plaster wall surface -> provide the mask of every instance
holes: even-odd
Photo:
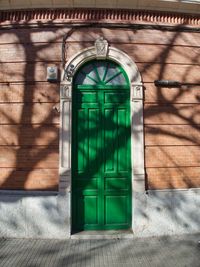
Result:
[[[71,233],[69,231],[70,227],[69,206],[69,199],[70,195],[62,195],[43,193],[34,193],[27,195],[23,193],[1,192],[0,197],[0,236],[4,237],[49,238],[53,238],[66,239],[70,238]],[[134,203],[133,237],[140,237],[195,233],[200,232],[200,220],[198,211],[200,204],[200,189],[195,189],[191,190],[181,190],[161,191],[157,190],[142,194],[135,192],[133,197]]]
[[[68,203],[69,203],[67,195],[61,195],[53,194],[52,192],[48,193],[40,193],[38,192],[26,194],[18,192],[14,193],[10,191],[5,192],[1,192],[0,197],[0,236],[5,237],[21,237],[32,238],[30,237],[39,238],[68,238],[69,234],[68,230],[70,222],[69,223],[68,209],[69,211]]]
[[[134,200],[135,201],[134,206],[135,210],[134,211],[135,220],[134,218],[134,235],[143,237],[146,236],[153,236],[166,235],[194,233],[200,231],[200,219],[198,209],[199,211],[200,199],[200,189],[193,189],[189,190],[149,190],[147,194],[141,194],[135,193]]]

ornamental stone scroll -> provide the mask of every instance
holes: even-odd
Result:
[[[72,96],[72,84],[70,83],[62,82],[60,86],[60,95],[61,99],[68,99],[70,100]]]
[[[134,84],[134,82],[131,86],[131,100],[134,101],[139,100],[143,101],[143,85],[141,84]]]

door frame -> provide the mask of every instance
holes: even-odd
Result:
[[[74,75],[81,65],[82,65],[88,61],[95,59],[109,59],[120,65],[124,70],[129,78],[130,88],[131,138],[131,161],[132,173],[131,177],[132,185],[132,229],[134,233],[137,222],[134,215],[137,208],[134,204],[137,203],[135,198],[140,196],[138,194],[144,194],[145,190],[144,150],[144,141],[143,118],[143,85],[141,76],[135,63],[126,53],[112,46],[108,46],[108,42],[100,36],[96,41],[94,46],[84,49],[68,60],[62,73],[60,88],[60,131],[59,154],[59,195],[65,195],[67,203],[65,203],[66,215],[66,220],[65,222],[68,234],[70,237],[72,228],[71,217],[72,212],[71,203],[71,157],[72,125],[72,97],[73,79]]]

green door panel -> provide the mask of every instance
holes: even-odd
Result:
[[[130,105],[130,89],[127,77],[122,68],[113,62],[97,60],[86,64],[79,70],[74,79],[74,83],[72,99],[72,224],[73,230],[98,230],[125,229],[131,227],[131,153],[130,138],[131,134]]]
[[[126,227],[128,218],[127,219],[128,213],[127,206],[128,208],[127,196],[125,195],[107,195],[109,196],[105,196],[105,221],[106,225],[119,225],[123,226],[124,224]]]

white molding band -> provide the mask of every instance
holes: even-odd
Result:
[[[145,188],[144,154],[144,142],[143,119],[143,86],[140,74],[136,65],[130,57],[122,51],[116,48],[107,45],[107,42],[101,38],[102,44],[100,48],[95,46],[87,48],[76,54],[71,58],[68,61],[62,73],[60,91],[61,102],[60,105],[61,126],[60,131],[60,164],[59,168],[60,174],[59,192],[67,195],[68,203],[68,207],[70,207],[71,199],[71,134],[72,136],[71,127],[71,122],[72,106],[71,102],[73,77],[77,71],[84,63],[94,59],[103,58],[112,60],[121,66],[127,74],[130,82],[131,128],[131,143],[132,175],[132,218],[134,216],[134,194],[135,192],[144,194]],[[71,217],[71,209],[67,212],[70,219]],[[71,234],[71,224],[68,228]],[[132,219],[132,224],[135,221]]]

